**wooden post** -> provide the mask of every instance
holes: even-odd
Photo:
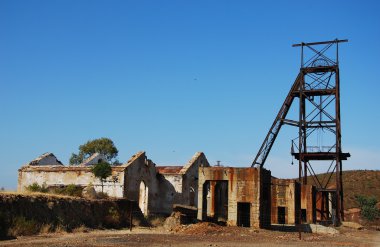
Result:
[[[130,216],[129,214],[130,218],[130,223],[129,221],[130,225],[130,231],[132,231],[132,212],[133,208],[132,201],[129,202],[130,208],[129,206],[130,212]]]

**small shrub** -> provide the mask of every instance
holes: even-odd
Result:
[[[154,227],[161,226],[163,226],[166,219],[166,217],[158,215],[152,215],[148,217],[148,220],[147,218],[149,224]]]
[[[37,183],[36,182],[26,187],[26,190],[32,192],[37,192],[46,193],[48,192],[48,188],[47,188],[45,183],[41,186]]]
[[[376,198],[374,197],[367,197],[362,195],[358,195],[356,196],[355,196],[357,203],[358,203],[361,210],[361,214],[363,217],[365,219],[369,221],[373,221],[380,216],[380,211],[376,206],[377,202],[378,202]]]
[[[108,214],[109,212],[109,214],[112,218],[113,219],[116,221],[119,221],[120,219],[120,215],[118,211],[113,207],[112,206],[109,210]]]
[[[119,212],[114,207],[110,207],[108,211],[108,215],[105,218],[105,222],[104,222],[107,227],[119,227],[121,223],[120,220],[121,217],[120,216]]]
[[[73,184],[68,185],[65,189],[65,193],[70,196],[75,196],[80,197],[82,194],[83,188],[81,186],[77,186]]]
[[[11,226],[9,230],[9,234],[13,236],[33,235],[37,234],[40,230],[40,227],[36,221],[32,219],[29,220],[24,217],[19,216],[15,218],[14,219]]]
[[[55,194],[65,195],[72,196],[81,197],[82,195],[83,188],[81,186],[73,185],[75,184],[70,184],[70,185],[60,188],[55,188],[52,192]]]
[[[109,198],[108,194],[104,192],[98,192],[97,194],[97,198],[100,199],[105,199]]]

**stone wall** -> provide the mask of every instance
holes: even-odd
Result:
[[[132,213],[135,222],[143,222],[144,218],[136,202],[132,202],[125,199],[89,200],[78,198],[53,196],[49,195],[34,195],[4,194],[0,193],[0,225],[3,232],[1,234],[5,235],[7,230],[18,227],[22,229],[23,225],[17,225],[20,221],[25,225],[33,225],[34,231],[38,232],[39,228],[45,226],[49,226],[53,229],[58,227],[67,230],[71,230],[77,227],[84,226],[91,228],[117,228],[129,226],[130,218],[130,213]]]

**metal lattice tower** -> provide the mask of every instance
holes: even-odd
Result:
[[[340,100],[339,53],[339,44],[349,40],[336,40],[330,41],[296,44],[292,47],[301,47],[301,66],[300,71],[264,141],[252,165],[263,166],[281,128],[285,124],[298,127],[298,136],[292,140],[291,154],[298,160],[299,169],[298,180],[304,184],[308,184],[307,177],[310,173],[318,192],[317,210],[320,216],[319,220],[337,223],[344,219],[342,175],[342,160],[346,160],[351,154],[342,152],[341,139]],[[299,101],[298,119],[294,120],[286,118],[294,100]],[[323,177],[318,177],[314,171],[313,167],[327,162],[328,168]],[[332,187],[329,182],[335,174],[336,184]]]

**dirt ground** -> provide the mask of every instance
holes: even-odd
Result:
[[[155,228],[134,228],[131,233],[129,230],[97,230],[88,232],[43,234],[36,236],[21,237],[12,240],[0,241],[0,246],[54,246],[58,247],[75,246],[157,246],[187,246],[198,247],[203,246],[212,247],[223,246],[242,247],[255,245],[258,246],[358,246],[380,246],[380,231],[372,230],[357,230],[346,228],[339,228],[340,234],[336,235],[323,235],[307,233],[302,233],[302,240],[299,240],[297,232],[284,232],[235,227],[224,227],[207,223],[201,223],[192,225],[179,227],[170,231],[168,231],[161,227]]]

